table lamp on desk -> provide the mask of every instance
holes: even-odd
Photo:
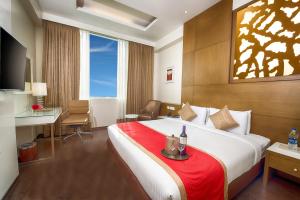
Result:
[[[32,89],[32,95],[37,97],[37,104],[41,106],[41,108],[44,108],[44,101],[43,97],[46,96],[47,96],[47,87],[46,83],[35,82],[34,84],[33,82]]]

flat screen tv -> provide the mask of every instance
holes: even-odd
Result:
[[[26,58],[26,53],[27,49],[21,44],[18,41],[2,28],[0,26],[0,90],[24,90],[25,84],[25,78]]]

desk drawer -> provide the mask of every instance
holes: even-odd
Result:
[[[269,152],[269,166],[273,168],[281,171],[294,176],[300,178],[300,160],[282,155],[277,153],[271,152]]]

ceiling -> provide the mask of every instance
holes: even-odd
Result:
[[[47,13],[74,20],[86,24],[99,27],[112,31],[128,35],[142,39],[154,42],[181,26],[185,22],[202,12],[216,3],[221,0],[115,0],[118,2],[135,9],[155,17],[158,19],[150,28],[145,31],[137,29],[111,21],[108,19],[103,18],[80,11],[76,9],[76,0],[37,0],[43,13]],[[102,0],[94,0],[98,2]]]

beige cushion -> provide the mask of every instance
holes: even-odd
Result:
[[[222,130],[225,130],[239,126],[239,124],[234,120],[229,111],[226,105],[225,107],[216,113],[212,115],[209,117],[213,124],[214,124],[215,128]]]
[[[187,103],[182,107],[183,108],[179,110],[178,113],[181,117],[184,120],[189,121],[193,120],[196,116],[197,118],[197,114],[191,109],[191,107],[189,103]]]

